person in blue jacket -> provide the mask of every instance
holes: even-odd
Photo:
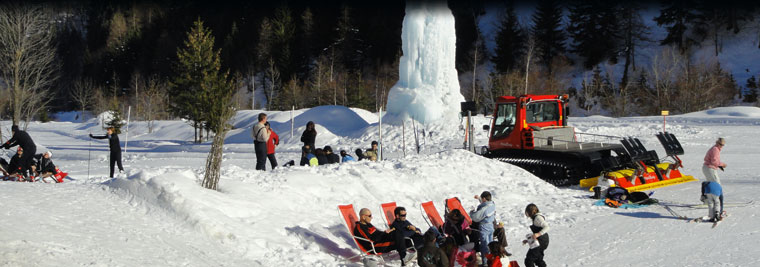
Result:
[[[341,158],[341,162],[343,163],[352,161],[356,161],[351,155],[347,154],[348,153],[344,150],[341,150],[340,152]]]
[[[474,199],[478,199],[480,203],[476,209],[470,212],[470,216],[473,222],[478,224],[479,236],[479,243],[476,249],[480,254],[483,262],[487,262],[486,256],[489,253],[488,244],[493,241],[493,234],[495,230],[496,214],[495,204],[492,200],[491,192],[483,191],[480,196],[476,195]]]

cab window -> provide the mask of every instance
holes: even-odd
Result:
[[[515,122],[515,118],[516,104],[513,103],[509,104],[501,104],[497,105],[497,113],[494,122],[492,137],[495,138],[506,136],[514,129]]]
[[[528,104],[526,108],[526,123],[532,123],[554,121],[559,120],[559,115],[558,104],[555,100],[550,102],[537,102]]]

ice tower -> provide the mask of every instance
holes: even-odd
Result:
[[[444,3],[436,2],[408,1],[402,28],[402,45],[403,55],[400,59],[399,68],[399,81],[391,88],[388,96],[387,111],[384,121],[391,123],[398,123],[410,117],[422,123],[456,120],[460,107],[460,102],[465,101],[460,91],[455,63],[456,44],[455,21],[452,13]]]

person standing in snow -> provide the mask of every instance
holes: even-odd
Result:
[[[716,141],[714,146],[709,149],[704,158],[704,163],[702,169],[704,175],[707,181],[711,182],[715,182],[722,186],[720,179],[717,173],[718,169],[723,170],[727,167],[726,163],[721,162],[720,157],[720,153],[726,142],[724,138],[720,137]],[[720,205],[720,214],[724,213],[723,212],[724,197],[721,189],[721,194],[719,195]],[[704,186],[703,189],[704,192]]]
[[[478,207],[470,212],[470,217],[474,223],[478,223],[479,237],[479,243],[476,249],[481,254],[482,263],[486,263],[487,259],[486,257],[489,252],[488,248],[488,244],[493,241],[493,235],[496,225],[496,214],[495,205],[492,199],[491,193],[487,191],[483,191],[480,196],[475,195],[475,199],[481,201]]]
[[[378,142],[376,141],[372,141],[371,146],[371,148],[367,150],[366,151],[364,154],[364,158],[368,159],[372,161],[377,161],[378,159]]]
[[[20,174],[25,177],[31,176],[31,167],[33,164],[33,157],[36,152],[36,145],[33,141],[29,134],[25,131],[21,131],[17,125],[13,125],[11,129],[13,136],[1,147],[8,149],[12,147],[17,145],[23,149],[24,153],[19,160]]]
[[[270,135],[267,142],[267,157],[269,160],[272,169],[273,169],[278,166],[277,161],[275,155],[275,147],[280,144],[279,143],[279,137],[273,130],[272,131],[269,123],[268,120],[265,124],[267,130],[270,134]]]
[[[306,128],[302,134],[301,139],[300,139],[304,144],[304,146],[309,146],[309,149],[310,147],[312,154],[316,148],[315,144],[315,140],[317,135],[317,131],[315,129],[315,125],[313,121],[309,121],[306,126]]]
[[[114,165],[118,163],[119,172],[123,173],[124,170],[122,164],[120,143],[118,135],[114,133],[115,129],[114,127],[108,127],[106,135],[100,136],[93,136],[92,134],[88,134],[90,138],[99,139],[109,139],[110,161],[110,177],[113,178],[114,172]]]
[[[531,203],[525,208],[525,215],[532,219],[532,224],[530,227],[532,234],[530,238],[539,241],[539,246],[529,249],[524,262],[526,267],[532,267],[536,266],[543,267],[547,266],[543,259],[544,257],[544,252],[547,248],[549,244],[549,237],[547,233],[550,228],[544,217],[535,204]],[[523,244],[528,243],[528,240],[523,240]]]
[[[256,157],[256,170],[265,170],[265,166],[267,158],[267,142],[269,139],[270,133],[265,124],[267,121],[267,115],[264,113],[260,113],[258,116],[258,122],[253,126],[252,133],[252,137],[254,141],[254,146]]]
[[[708,216],[702,219],[711,222],[716,222],[722,220],[721,211],[717,210],[719,205],[722,209],[723,204],[720,198],[722,195],[722,186],[718,182],[710,181],[708,182],[703,182],[702,187],[703,193],[700,199],[706,204],[708,205]]]
[[[345,150],[341,150],[340,152],[341,158],[341,162],[343,163],[352,161],[356,161],[353,157],[348,154],[347,153]]]

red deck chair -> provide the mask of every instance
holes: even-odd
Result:
[[[381,209],[384,215],[386,226],[390,227],[390,226],[395,219],[394,209],[397,207],[396,202],[390,202],[388,203],[381,204]]]
[[[423,217],[426,221],[429,226],[434,227],[442,231],[443,221],[435,207],[432,201],[428,201],[421,204],[422,211],[423,213]]]
[[[374,242],[371,241],[362,237],[354,236],[354,227],[359,218],[356,213],[354,209],[352,203],[347,205],[339,205],[338,207],[341,214],[343,218],[348,231],[352,238],[356,246],[361,253],[358,255],[348,258],[349,260],[358,257],[363,257],[367,255],[374,254],[380,255],[375,251]],[[367,250],[362,247],[358,242],[358,240],[368,241],[372,246],[372,250]],[[382,257],[379,257],[383,263]]]
[[[446,199],[446,209],[447,213],[452,210],[454,209],[458,209],[463,215],[466,221],[471,225],[472,225],[472,221],[469,215],[462,206],[461,203],[457,197],[453,197],[453,198]]]

